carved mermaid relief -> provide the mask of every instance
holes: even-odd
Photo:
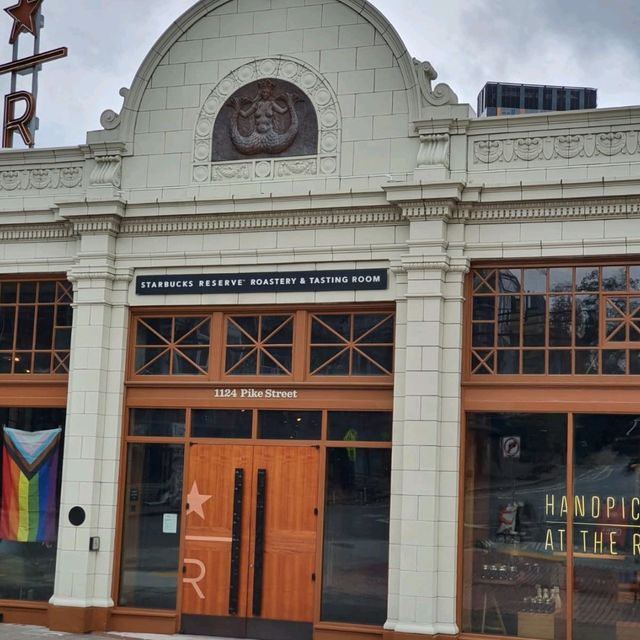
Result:
[[[234,110],[230,122],[230,133],[233,144],[237,151],[245,155],[255,155],[261,153],[277,154],[287,150],[293,143],[298,135],[299,127],[299,121],[295,106],[295,102],[301,98],[295,94],[286,92],[274,98],[275,83],[270,80],[260,80],[258,84],[258,92],[253,100],[247,97],[233,97],[226,104]],[[248,135],[244,135],[240,132],[239,123],[239,118],[253,118],[253,131]],[[289,127],[284,131],[277,131],[278,121],[284,120],[277,115],[283,116],[288,113],[290,118]]]

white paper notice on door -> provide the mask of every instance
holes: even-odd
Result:
[[[163,524],[162,533],[173,534],[177,533],[178,518],[178,514],[168,513],[164,513],[163,516]]]

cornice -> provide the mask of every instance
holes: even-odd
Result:
[[[401,210],[394,206],[369,208],[336,209],[258,214],[193,215],[141,217],[123,219],[120,226],[120,235],[138,235],[180,233],[195,233],[272,230],[363,225],[397,224],[402,222]]]
[[[18,224],[4,225],[0,225],[0,241],[23,241],[46,240],[58,240],[71,238],[74,234],[71,225],[65,222],[60,222],[56,223]]]
[[[457,221],[471,223],[523,221],[554,221],[584,219],[599,219],[620,218],[640,216],[640,197],[613,198],[569,200],[547,200],[533,201],[524,203],[520,202],[484,203],[458,206],[453,212],[452,221]]]

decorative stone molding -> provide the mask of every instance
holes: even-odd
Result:
[[[341,117],[337,99],[331,87],[317,71],[302,61],[294,58],[280,56],[255,60],[236,69],[220,81],[205,101],[195,126],[192,179],[194,183],[265,181],[314,176],[332,176],[338,174],[341,142]],[[318,122],[318,155],[292,158],[245,159],[231,162],[211,162],[213,130],[217,116],[228,100],[240,87],[263,78],[280,79],[294,84],[309,97],[316,111]]]
[[[121,186],[121,177],[122,159],[120,155],[106,155],[102,156],[95,156],[95,165],[89,177],[89,186],[112,186],[118,188]]]
[[[74,284],[83,280],[103,280],[111,282],[122,282],[129,283],[133,279],[134,269],[129,267],[118,268],[106,265],[91,267],[80,265],[76,265],[69,270],[67,274],[67,279]]]
[[[226,215],[206,215],[149,217],[141,218],[124,218],[120,226],[120,235],[133,235],[137,236],[178,233],[232,232],[327,227],[362,225],[397,224],[402,222],[400,210],[395,207],[381,207],[368,209],[343,209],[260,214]]]
[[[32,241],[41,240],[41,241],[66,239],[73,237],[73,231],[72,226],[67,223],[41,223],[43,224],[0,225],[0,241],[21,241],[19,240]]]
[[[403,271],[441,271],[449,273],[460,273],[464,274],[468,272],[470,267],[470,260],[466,258],[451,258],[448,256],[444,255],[440,257],[432,256],[407,256],[402,259],[400,266]]]
[[[455,202],[447,200],[426,201],[420,201],[402,202],[398,203],[402,210],[402,218],[408,220],[450,220],[455,210]]]
[[[115,129],[120,125],[122,113],[122,110],[119,114],[109,108],[101,114],[100,121],[101,126],[106,130],[111,130]],[[128,88],[124,87],[120,89],[119,94],[125,101],[129,92]]]
[[[5,192],[35,190],[39,191],[63,189],[74,189],[82,184],[85,168],[81,165],[70,165],[62,167],[37,167],[26,169],[10,169],[0,170],[0,192]]]
[[[438,166],[443,166],[449,169],[449,157],[450,137],[448,133],[436,133],[432,134],[420,134],[420,143],[417,160],[417,166],[420,168]]]
[[[600,218],[624,218],[634,216],[640,216],[640,198],[636,197],[629,198],[608,198],[600,200],[554,201],[543,201],[523,203],[504,203],[472,205],[460,207],[453,212],[452,220],[470,223],[524,221],[561,220]]]
[[[414,57],[413,62],[417,77],[421,97],[426,104],[432,106],[438,106],[458,104],[458,97],[448,85],[441,83],[432,88],[432,81],[436,80],[438,75],[431,63],[427,61],[422,62]]]
[[[117,215],[102,215],[98,216],[90,216],[73,218],[70,220],[72,225],[74,235],[107,234],[116,236],[119,232],[121,224],[121,217]]]
[[[556,159],[599,158],[607,159],[622,155],[629,156],[640,156],[640,129],[597,133],[573,134],[554,136],[544,136],[524,137],[494,140],[478,140],[473,143],[473,159],[476,164],[513,163],[520,161],[527,162],[538,160],[548,161]]]

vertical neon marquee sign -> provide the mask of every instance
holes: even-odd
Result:
[[[26,146],[33,147],[37,128],[36,105],[38,86],[38,74],[43,63],[65,57],[68,53],[68,49],[63,47],[40,53],[40,31],[45,21],[41,12],[41,6],[44,0],[19,0],[16,4],[4,10],[14,19],[14,22],[9,41],[13,48],[12,62],[0,65],[0,75],[11,73],[11,92],[5,96],[2,138],[2,148],[9,148],[13,146],[14,133],[18,133]],[[33,47],[33,55],[19,59],[18,45],[19,35],[29,32],[34,38]],[[31,73],[32,79],[31,91],[17,90],[17,76]],[[18,107],[22,102],[22,112],[18,114]]]

